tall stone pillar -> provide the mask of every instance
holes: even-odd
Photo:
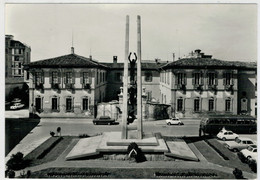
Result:
[[[142,121],[142,83],[141,66],[141,18],[138,14],[137,19],[137,59],[138,57],[137,62],[137,118],[138,122],[137,129],[137,133],[138,139],[142,139],[143,126]]]
[[[123,103],[122,120],[122,133],[121,138],[123,139],[127,139],[127,125],[128,107],[128,63],[129,45],[129,17],[127,14],[126,19],[126,28],[125,45],[125,54],[124,67],[123,84]]]

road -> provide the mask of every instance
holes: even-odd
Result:
[[[117,131],[121,131],[121,125],[92,125],[94,124],[90,121],[84,122],[82,120],[73,122],[73,120],[62,120],[43,119],[37,127],[44,134],[49,134],[50,130],[55,132],[57,127],[61,127],[62,131],[62,135],[77,135],[85,133],[90,135],[99,134],[103,132]],[[170,126],[166,125],[165,121],[163,120],[159,120],[161,121],[144,121],[143,124],[143,129],[145,133],[153,133],[160,132],[163,134],[161,135],[170,136],[197,136],[199,131],[199,121],[184,121],[184,125],[181,126],[175,125]],[[134,123],[129,126],[136,126],[136,122],[134,122]]]

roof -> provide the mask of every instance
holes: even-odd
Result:
[[[203,68],[221,68],[219,69],[226,68],[245,69],[256,69],[256,65],[257,66],[255,62],[249,62],[231,61],[227,61],[215,59],[207,58],[184,58],[161,66],[161,68],[165,69],[174,68],[198,68],[196,67]]]
[[[167,63],[158,63],[152,62],[150,63],[146,62],[142,62],[141,64],[141,68],[144,69],[155,70],[159,69],[159,67]],[[124,63],[101,63],[103,64],[110,67],[112,69],[124,69]]]
[[[104,65],[93,60],[92,59],[81,56],[74,54],[70,54],[66,55],[53,58],[43,60],[32,62],[28,65],[30,68],[33,67],[37,67],[41,68],[48,67],[91,67],[89,68],[94,67],[106,68],[108,67]]]

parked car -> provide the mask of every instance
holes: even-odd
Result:
[[[16,98],[12,100],[12,103],[20,103],[21,101],[21,99],[17,98]]]
[[[184,125],[184,123],[183,122],[178,119],[180,118],[174,117],[176,118],[171,118],[166,120],[167,125]]]
[[[241,152],[246,159],[248,160],[255,159],[253,160],[257,161],[257,145],[251,145],[249,146],[245,149],[241,150]]]
[[[233,140],[239,137],[239,135],[235,133],[234,133],[231,131],[227,130],[224,128],[217,134],[217,138],[223,140],[224,141],[229,140]]]
[[[235,141],[229,141],[225,143],[225,145],[228,149],[236,152],[241,150],[244,149],[245,149],[249,146],[254,144],[254,143],[250,138],[246,138],[238,137],[240,138],[236,138]]]
[[[11,107],[10,105],[10,109],[14,109],[12,110],[23,108],[25,105],[21,103],[14,103]]]
[[[97,125],[101,124],[106,125],[111,125],[115,123],[115,119],[112,119],[108,116],[101,116],[97,119],[94,119],[93,122],[93,124]]]

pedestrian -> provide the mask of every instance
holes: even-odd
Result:
[[[58,127],[57,130],[57,135],[60,135],[61,137],[61,127]]]

